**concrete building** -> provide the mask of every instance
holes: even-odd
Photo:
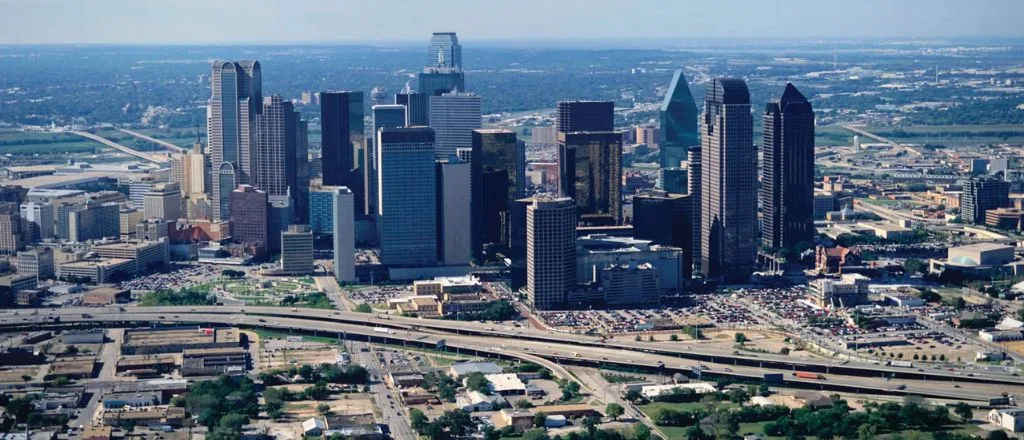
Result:
[[[610,266],[638,266],[644,264],[650,264],[657,271],[660,288],[674,290],[685,287],[687,281],[684,276],[682,249],[676,247],[657,245],[647,240],[642,240],[625,237],[616,237],[603,234],[592,234],[576,238],[576,278],[579,283],[599,283],[601,270]]]
[[[136,265],[136,261],[129,259],[121,259],[111,258],[113,259],[85,260],[63,263],[58,265],[57,278],[66,280],[73,278],[81,282],[92,283],[108,283],[117,280],[122,280],[130,278],[134,272]]]
[[[238,243],[268,246],[268,200],[266,192],[258,190],[248,185],[242,185],[230,193],[231,200],[230,205],[231,237]]]
[[[1012,208],[998,208],[987,210],[985,214],[985,224],[991,227],[1009,230],[1024,230],[1024,211]]]
[[[471,203],[472,197],[471,165],[453,156],[446,160],[439,161],[436,166],[437,192],[436,198],[438,259],[444,265],[457,266],[468,265],[473,255],[473,231]]]
[[[839,308],[852,307],[868,303],[868,278],[859,274],[843,274],[840,279],[826,278],[810,281],[810,296],[812,301],[820,307],[830,308]]]
[[[100,257],[105,258],[133,260],[132,274],[136,274],[165,269],[169,262],[169,246],[167,240],[158,241],[141,241],[123,242],[95,245],[90,250]]]
[[[994,424],[1008,431],[1017,433],[1024,432],[1024,409],[1013,408],[1009,409],[993,409],[989,412],[988,417],[989,422]]]
[[[39,247],[17,253],[17,268],[19,274],[30,275],[34,275],[39,279],[47,279],[55,277],[54,256],[53,248],[48,247]]]
[[[952,247],[947,250],[947,260],[951,263],[964,266],[992,266],[1005,264],[1014,260],[1014,247],[1010,246],[992,243],[980,243],[969,245]]]
[[[78,205],[67,211],[67,228],[68,234],[67,241],[76,242],[105,238],[118,237],[120,233],[120,209],[118,203],[100,203],[88,202],[83,205]]]
[[[137,223],[133,236],[137,239],[147,241],[156,241],[169,236],[169,222],[159,219],[146,219]]]
[[[314,269],[313,246],[313,235],[308,226],[309,225],[290,225],[287,231],[281,233],[281,269],[282,273],[292,275],[304,275],[313,273]]]
[[[699,232],[693,222],[700,208],[694,205],[695,198],[691,195],[675,194],[655,190],[642,193],[633,197],[633,238],[641,240],[648,240],[654,243],[678,248],[682,250],[681,261],[681,287],[687,283],[692,276],[694,260],[700,249]],[[676,288],[676,284],[663,276],[662,281],[663,288]]]
[[[26,237],[32,242],[37,242],[52,238],[54,234],[54,209],[52,205],[48,203],[39,203],[30,201],[22,204],[20,207],[20,215],[23,220],[28,223],[30,230],[31,237]]]
[[[293,203],[292,198],[288,195],[268,195],[267,209],[268,215],[267,223],[268,245],[268,251],[271,253],[277,253],[281,251],[281,242],[280,238],[282,233],[288,230],[289,225],[293,223],[296,217],[295,213],[296,209]]]
[[[434,130],[427,127],[409,128],[383,128],[377,132],[378,158],[378,217],[381,260],[384,265],[414,267],[433,266],[437,265],[437,207],[434,144]]]
[[[701,121],[702,156],[701,208],[701,270],[705,277],[730,282],[746,282],[753,272],[757,245],[757,154],[753,140],[753,125],[749,92],[744,80],[719,78],[710,83],[705,94],[705,106]]]
[[[629,306],[646,307],[656,307],[660,302],[659,271],[650,263],[628,263],[624,264],[610,264],[595,270],[594,277],[596,282],[594,287],[598,288],[600,299],[604,306],[613,308]],[[590,304],[580,304],[585,307]]]
[[[24,247],[27,239],[31,238],[31,231],[26,231],[26,224],[22,219],[19,210],[19,205],[12,202],[2,202],[0,205],[0,255],[13,255],[25,248]]]
[[[570,198],[532,198],[526,209],[526,255],[527,291],[529,301],[533,308],[539,310],[550,310],[568,304],[568,292],[576,286],[576,235],[575,231],[576,219],[576,206]]]
[[[481,128],[481,98],[477,95],[460,90],[430,97],[428,114],[430,127],[435,130],[435,154],[440,160],[456,154],[457,148],[468,148],[472,146],[472,131]]]
[[[334,273],[336,280],[340,283],[350,283],[356,281],[355,272],[355,221],[354,216],[355,210],[353,193],[348,188],[342,187],[335,187],[332,196],[332,200],[334,267]]]
[[[148,191],[143,194],[143,217],[147,219],[159,219],[169,221],[174,221],[185,217],[183,210],[183,201],[180,186],[177,182],[155,183]]]

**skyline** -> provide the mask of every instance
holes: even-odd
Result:
[[[607,40],[619,44],[635,45],[659,40],[686,45],[688,41],[671,42],[675,39],[702,40],[784,39],[1024,37],[1018,25],[1024,15],[1024,3],[1007,0],[989,0],[978,2],[908,0],[899,2],[872,0],[850,4],[821,3],[804,0],[787,3],[742,1],[727,5],[691,3],[683,4],[653,1],[638,5],[610,0],[588,2],[585,12],[573,3],[528,0],[511,4],[494,4],[455,0],[445,10],[408,2],[340,3],[318,0],[294,4],[268,0],[255,7],[237,0],[225,0],[210,4],[195,0],[177,0],[141,7],[127,0],[101,0],[84,3],[59,0],[0,0],[0,44],[124,44],[135,45],[349,43],[419,43],[423,35],[433,31],[456,31],[465,40],[500,42],[547,42],[559,44]],[[256,35],[235,32],[231,38],[213,34],[212,29],[245,27],[255,24],[267,31]],[[730,13],[730,20],[714,19]],[[46,32],[28,32],[24,29],[42,29]]]

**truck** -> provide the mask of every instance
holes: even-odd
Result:
[[[373,332],[377,333],[392,334],[393,332],[392,330],[387,328],[381,327],[375,327]]]
[[[780,373],[766,373],[762,376],[764,381],[770,383],[780,383],[784,381],[784,375]]]
[[[796,371],[791,374],[797,378],[808,379],[824,380],[826,379],[824,375],[817,373]]]
[[[909,361],[893,360],[892,360],[888,362],[888,366],[899,367],[907,368],[911,368],[913,367],[913,363]]]

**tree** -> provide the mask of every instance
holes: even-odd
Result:
[[[530,401],[526,399],[520,399],[515,402],[514,406],[519,409],[526,409],[534,407],[534,404]]]
[[[490,390],[490,383],[483,373],[475,372],[469,375],[466,380],[466,388],[471,391],[476,391],[484,393],[488,393]]]
[[[64,353],[68,355],[74,355],[78,354],[79,351],[77,347],[73,345],[69,345],[65,347]]]
[[[741,345],[742,345],[749,340],[748,339],[745,335],[744,333],[736,333],[734,337],[735,342]]]
[[[580,386],[577,382],[570,380],[564,380],[560,385],[562,393],[562,400],[568,401],[574,399],[579,396]]]
[[[410,416],[410,424],[412,429],[421,434],[423,434],[429,422],[426,416],[421,410],[414,408],[410,410],[409,418]]]
[[[636,402],[642,399],[642,395],[639,390],[633,389],[632,389],[626,392],[625,399],[631,402]]]
[[[606,415],[610,417],[614,420],[617,420],[624,412],[624,408],[618,403],[613,402],[606,405],[605,411]]]
[[[904,270],[904,274],[909,275],[920,273],[924,273],[926,271],[927,265],[926,263],[918,259],[911,258],[906,260],[903,265]]]
[[[533,429],[523,433],[522,440],[549,440],[550,438],[545,430],[541,429]]]
[[[956,415],[961,421],[965,423],[970,422],[973,418],[973,412],[969,404],[962,402],[958,402],[953,408]]]
[[[758,395],[765,397],[769,396],[771,393],[769,386],[765,383],[761,383],[758,388]]]
[[[546,415],[543,413],[535,413],[533,417],[533,426],[536,427],[544,427],[545,425],[546,419]]]
[[[1008,440],[1009,436],[1001,429],[998,429],[991,432],[988,436],[988,440]]]
[[[373,307],[366,303],[360,303],[355,309],[356,312],[365,313],[372,313],[373,311]]]
[[[679,336],[675,334],[671,334],[673,335],[670,335],[669,340],[673,342],[679,341]]]
[[[317,405],[316,409],[318,413],[322,415],[326,415],[330,413],[331,409],[329,405],[325,403],[321,403]]]
[[[633,439],[636,440],[650,440],[652,433],[649,427],[642,423],[637,422],[634,426]]]

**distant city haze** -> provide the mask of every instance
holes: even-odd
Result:
[[[455,30],[463,40],[527,41],[548,40],[552,43],[595,40],[611,46],[663,39],[665,44],[686,44],[685,39],[723,39],[864,38],[1019,37],[1024,31],[1024,0],[880,0],[834,1],[796,0],[781,1],[749,0],[709,2],[685,1],[619,1],[609,0],[563,1],[541,0],[499,1],[454,0],[439,2],[426,1],[240,0],[0,0],[0,44],[234,44],[257,43],[368,43],[417,42],[432,31]]]

